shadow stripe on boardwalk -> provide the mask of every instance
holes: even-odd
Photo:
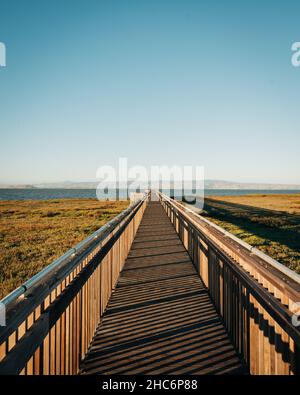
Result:
[[[207,291],[197,273],[186,251],[162,207],[159,202],[150,202],[146,210],[115,290],[112,296],[86,356],[81,364],[81,374],[231,374],[246,373],[212,304]]]

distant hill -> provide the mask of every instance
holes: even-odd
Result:
[[[206,189],[239,189],[272,190],[300,190],[300,184],[283,184],[261,183],[246,183],[230,181],[222,180],[205,180],[204,184]],[[49,188],[50,189],[94,189],[98,186],[98,182],[73,182],[68,181],[64,182],[51,183],[29,184],[0,184],[0,188],[19,189],[44,188],[43,189]],[[143,188],[147,188],[146,183],[143,187]],[[169,186],[164,185],[165,188]]]
[[[37,187],[37,186],[29,184],[0,184],[0,189],[36,189]]]
[[[206,180],[205,183],[205,189],[249,189],[276,190],[300,190],[300,185],[298,184],[283,184],[261,183],[247,183],[235,182],[219,180]]]

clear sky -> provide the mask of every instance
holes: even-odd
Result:
[[[128,157],[129,165],[204,165],[206,178],[243,181],[300,183],[300,69],[291,65],[291,44],[300,40],[300,1],[296,1],[132,0],[0,0],[0,41],[7,45],[7,67],[0,70],[0,182],[48,182],[70,180],[94,180],[98,165],[116,164],[118,157]]]

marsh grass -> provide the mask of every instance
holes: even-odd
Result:
[[[212,221],[251,245],[256,247],[296,272],[300,273],[300,194],[287,195],[257,195],[235,196],[218,196],[205,199],[204,210],[203,215]]]
[[[0,201],[0,299],[17,287],[87,236],[95,231],[128,206],[129,201],[105,201],[101,202],[95,199],[61,199],[42,201],[37,200],[17,201]]]

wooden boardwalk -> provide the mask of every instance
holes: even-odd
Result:
[[[146,210],[117,285],[85,358],[81,364],[81,374],[240,374],[245,372],[203,284],[178,236],[159,202],[150,202]]]

